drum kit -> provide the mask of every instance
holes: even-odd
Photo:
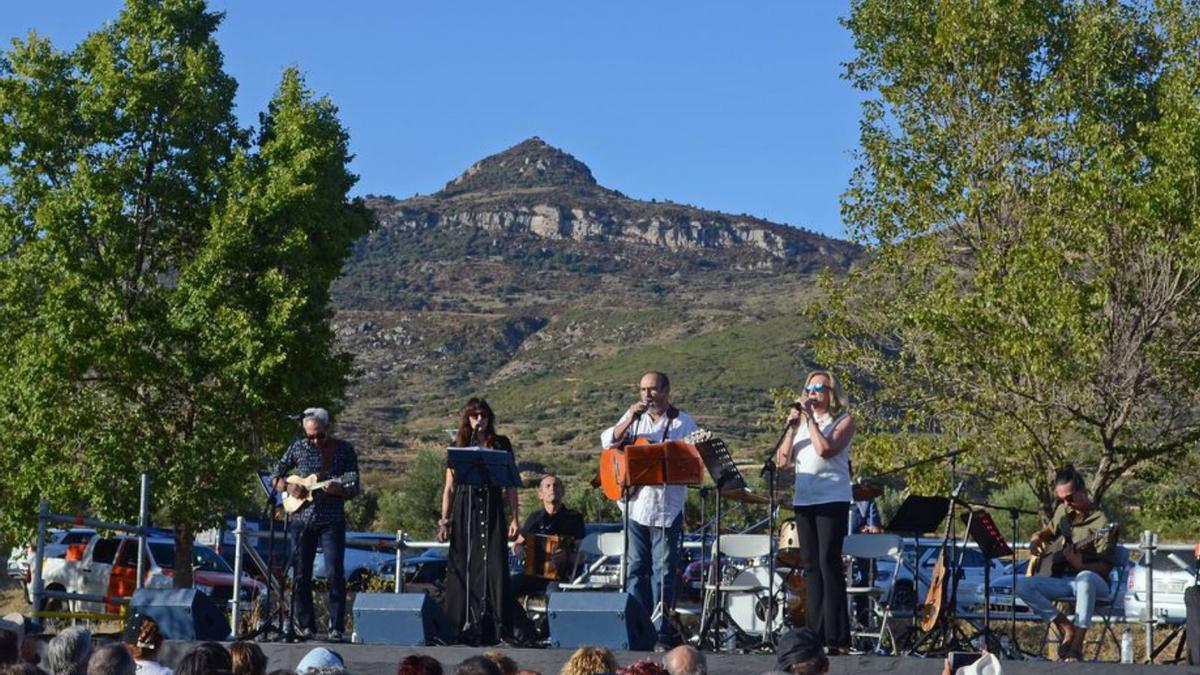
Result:
[[[758,588],[755,592],[728,592],[722,594],[722,605],[732,625],[727,627],[735,634],[752,641],[779,634],[788,628],[803,626],[806,620],[807,587],[804,572],[805,553],[801,547],[798,526],[793,518],[781,522],[775,533],[774,566],[768,556],[751,559],[725,561],[722,566],[722,583],[729,588]],[[722,498],[754,505],[770,503],[767,498],[744,491],[722,491]],[[873,499],[883,494],[882,487],[866,484],[857,484],[852,487],[855,501]],[[775,601],[769,601],[769,589],[773,589]],[[774,567],[774,583],[769,582]]]

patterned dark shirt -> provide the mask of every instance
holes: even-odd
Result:
[[[345,440],[338,439],[333,453],[331,467],[322,478],[337,477],[342,479],[345,495],[335,496],[323,490],[316,492],[312,503],[292,516],[292,520],[312,524],[337,523],[345,521],[344,506],[345,500],[356,496],[360,490],[357,456],[353,445]],[[307,476],[321,471],[322,449],[309,444],[306,439],[297,439],[287,449],[272,472],[272,480],[292,474]]]

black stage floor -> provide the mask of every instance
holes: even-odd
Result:
[[[326,646],[344,656],[349,671],[354,675],[395,675],[400,660],[413,653],[427,654],[437,658],[451,675],[456,665],[467,657],[481,653],[483,649],[467,647],[440,647],[418,648],[310,642],[302,644],[260,643],[269,660],[268,669],[293,668],[308,651],[317,646]],[[1050,673],[1100,675],[1137,675],[1141,673],[1200,673],[1200,667],[1106,663],[1069,663],[1026,661],[1003,661],[1003,675],[1042,675]],[[939,675],[942,669],[942,660],[912,657],[846,656],[831,659],[831,674],[836,675],[867,673],[886,673],[892,675]],[[757,675],[774,669],[774,655],[746,654],[707,654],[708,672],[714,675]],[[510,649],[505,651],[523,668],[533,669],[545,675],[556,675],[573,651],[565,649]],[[181,656],[196,643],[169,641],[164,645],[162,662],[173,668]],[[649,652],[616,652],[618,663],[623,666],[644,658],[662,657]]]

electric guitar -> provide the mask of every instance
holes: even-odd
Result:
[[[343,484],[342,479],[337,476],[323,481],[319,480],[318,474],[312,474],[306,477],[301,477],[296,475],[288,476],[285,481],[290,485],[299,485],[306,488],[307,494],[302,498],[297,498],[286,492],[284,494],[283,504],[285,511],[289,514],[293,514],[302,509],[313,501],[314,493],[318,490],[322,490],[332,484]]]
[[[1037,555],[1032,555],[1026,570],[1026,577],[1039,576],[1055,576],[1070,571],[1070,566],[1066,561],[1062,551],[1069,545],[1073,545],[1078,550],[1089,546],[1100,540],[1116,533],[1117,523],[1109,523],[1078,542],[1071,542],[1067,536],[1059,534],[1052,542],[1045,544]],[[1039,536],[1052,535],[1053,531],[1047,528],[1039,532]]]

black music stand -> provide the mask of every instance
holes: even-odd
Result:
[[[984,559],[984,599],[983,603],[984,619],[983,629],[978,634],[984,638],[986,647],[994,653],[1001,653],[1000,644],[990,629],[990,602],[991,598],[990,563],[992,559],[1013,555],[1014,551],[1004,538],[989,512],[981,508],[974,508],[961,514],[960,518],[967,527],[969,537],[976,542]],[[1015,608],[1015,585],[1014,583],[1013,604]]]
[[[454,472],[456,485],[466,485],[471,492],[469,502],[474,503],[474,491],[476,487],[492,488],[517,487],[522,483],[512,453],[506,451],[475,447],[458,448],[450,446],[447,450],[448,465]],[[477,534],[472,531],[473,518],[467,518],[468,527],[467,538],[467,575],[466,580],[467,612],[459,632],[463,635],[471,635],[472,630],[481,629],[482,620],[491,615],[491,611],[498,608],[490,608],[489,578],[487,573],[490,547],[485,540],[483,567],[484,571],[483,611],[479,614],[472,597],[473,591],[471,576],[472,562],[472,551]],[[485,504],[485,523],[491,523],[489,498]]]
[[[914,543],[914,563],[912,569],[914,585],[911,612],[911,628],[910,637],[915,636],[918,622],[917,611],[920,604],[919,594],[920,588],[920,567],[919,563],[920,549],[919,541],[922,534],[937,530],[945,519],[950,502],[949,497],[939,496],[930,496],[910,495],[904,500],[884,530],[899,535],[902,539],[911,538]],[[904,564],[903,551],[900,564]]]
[[[711,612],[707,612],[702,616],[698,633],[700,646],[703,646],[713,630],[717,630],[716,638],[711,643],[715,651],[719,652],[722,643],[721,630],[733,622],[723,604],[721,592],[721,543],[722,495],[723,491],[742,490],[746,489],[746,482],[734,463],[727,447],[722,440],[714,438],[695,444],[699,454],[716,486],[715,528],[716,532],[713,561],[714,595],[715,609]],[[768,628],[771,619],[768,615]],[[773,577],[773,559],[771,573]]]

